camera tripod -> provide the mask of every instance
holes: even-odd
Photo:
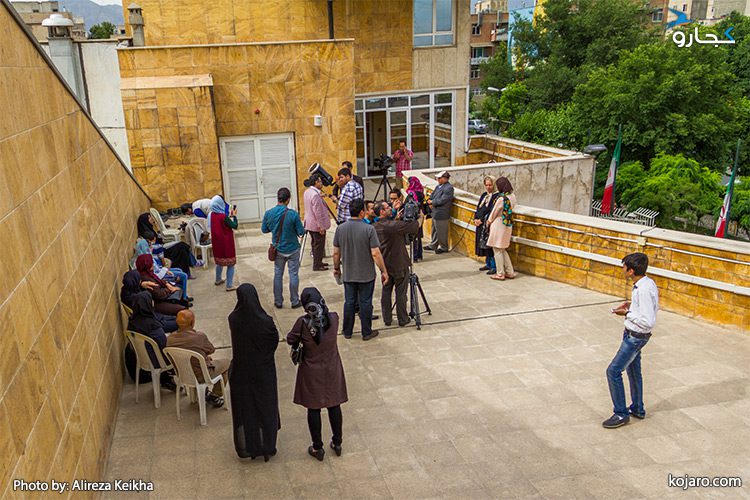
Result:
[[[415,320],[415,323],[418,330],[421,330],[422,320],[421,322],[420,299],[424,304],[425,310],[429,316],[431,314],[431,310],[420,282],[418,276],[414,271],[414,263],[413,256],[414,240],[411,240],[409,244],[409,257],[410,259],[408,281],[409,279],[409,300],[410,304],[409,313],[409,317]]]
[[[383,195],[387,198],[392,189],[392,187],[389,182],[388,177],[389,169],[386,168],[383,173],[381,178],[380,183],[373,198],[373,201],[377,201],[381,189],[383,189]]]

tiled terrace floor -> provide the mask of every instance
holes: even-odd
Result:
[[[183,420],[177,422],[172,394],[162,391],[162,408],[155,410],[149,385],[143,385],[141,403],[134,403],[134,385],[128,380],[123,391],[107,478],[143,478],[156,482],[150,498],[538,498],[741,497],[750,495],[750,336],[745,332],[723,329],[662,311],[655,333],[644,354],[645,399],[648,417],[616,430],[604,430],[599,423],[612,413],[604,371],[619,344],[622,321],[608,312],[618,298],[522,274],[515,281],[493,282],[477,270],[478,264],[457,254],[428,255],[417,269],[434,313],[422,330],[386,328],[377,320],[382,335],[371,342],[338,338],[351,399],[344,406],[344,454],[340,458],[329,452],[321,464],[305,454],[309,439],[304,408],[291,403],[295,372],[284,343],[277,351],[281,421],[277,455],[270,462],[239,460],[233,450],[230,413],[209,408],[208,426],[200,427],[197,406],[190,407],[183,397]],[[272,266],[265,257],[269,239],[253,226],[238,233],[240,278],[257,286],[267,311],[275,317],[282,336],[289,330],[299,310],[272,308]],[[231,357],[227,318],[236,296],[213,286],[212,271],[198,271],[199,279],[191,282],[199,328],[206,332],[224,356]],[[667,487],[667,475],[742,476],[744,488],[681,490]],[[343,291],[328,273],[312,273],[308,254],[301,273],[302,286],[317,285],[333,309],[342,312]],[[324,441],[331,437],[324,417]]]

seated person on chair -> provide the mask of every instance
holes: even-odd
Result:
[[[188,275],[178,268],[166,268],[163,264],[165,258],[163,248],[156,243],[157,235],[151,231],[146,230],[143,235],[138,237],[135,247],[135,257],[142,255],[149,254],[153,256],[154,270],[154,274],[159,278],[165,281],[179,286],[182,290],[182,299],[190,301],[193,299],[187,294]]]
[[[167,345],[167,337],[162,325],[155,316],[153,300],[148,292],[143,291],[136,294],[133,299],[133,313],[129,320],[127,328],[131,331],[138,333],[150,338],[156,342],[161,352]],[[176,387],[169,372],[162,372],[160,382],[162,386],[170,390],[174,391]],[[158,360],[151,346],[147,344],[146,346],[151,362],[154,367],[160,367]]]
[[[167,347],[183,348],[194,351],[202,355],[205,359],[209,374],[212,378],[221,373],[226,384],[227,377],[226,373],[229,367],[230,360],[225,358],[213,359],[211,355],[215,352],[215,348],[204,333],[195,330],[195,317],[192,311],[184,310],[177,314],[178,331],[170,335],[167,340]],[[205,397],[207,402],[218,408],[224,405],[223,393],[221,384],[216,383],[211,390],[207,390]],[[204,383],[202,371],[197,360],[193,359],[191,363],[194,372],[199,383]]]
[[[141,286],[141,280],[139,272],[135,269],[127,272],[123,275],[122,284],[120,295],[121,302],[132,310],[135,310],[135,296],[140,293],[145,291],[147,286],[152,286],[151,282],[146,282],[144,287]],[[170,333],[177,330],[177,325],[175,317],[159,313],[154,311],[154,316],[159,322],[166,333]]]
[[[156,311],[164,314],[176,316],[178,312],[190,306],[190,302],[181,299],[182,291],[178,288],[160,279],[154,273],[153,257],[149,254],[139,255],[136,261],[136,268],[140,275],[141,279],[141,286],[147,289],[154,299]]]

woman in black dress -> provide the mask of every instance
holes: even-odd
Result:
[[[477,256],[485,257],[485,265],[478,270],[481,271],[487,271],[488,275],[496,274],[496,265],[494,255],[494,251],[489,247],[484,248],[481,242],[486,241],[487,235],[485,234],[487,230],[485,222],[490,213],[499,194],[498,192],[493,194],[495,183],[494,179],[490,176],[486,176],[484,179],[485,190],[480,197],[475,213],[473,222],[476,227],[475,240],[475,252]]]
[[[263,456],[266,461],[276,453],[276,441],[280,425],[276,371],[274,355],[279,343],[279,335],[273,320],[262,308],[255,287],[250,284],[242,284],[237,290],[238,301],[234,310],[229,316],[233,355],[232,363],[229,372],[229,377],[235,449],[240,458]]]
[[[342,413],[340,405],[348,400],[344,371],[337,345],[338,319],[337,313],[329,311],[324,300],[316,288],[305,288],[302,292],[300,298],[306,313],[298,319],[287,336],[287,342],[293,346],[302,344],[302,357],[297,374],[293,402],[307,408],[307,420],[313,444],[308,448],[308,454],[320,461],[324,459],[325,452],[321,432],[321,409],[326,408],[332,431],[332,438],[330,446],[339,457],[342,452]]]

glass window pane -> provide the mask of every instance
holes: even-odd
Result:
[[[436,31],[452,31],[452,0],[435,0],[436,6],[435,10],[436,14]]]
[[[436,106],[434,109],[434,118],[435,122],[434,131],[435,136],[434,149],[435,156],[434,163],[434,168],[441,168],[450,166],[451,162],[452,126],[452,106]]]
[[[412,96],[411,99],[411,104],[412,106],[419,105],[429,105],[430,103],[430,96],[428,95],[421,95],[417,96]]]
[[[414,34],[419,34],[432,33],[433,29],[433,0],[414,0],[414,9],[413,20]]]
[[[356,140],[356,158],[357,170],[361,176],[364,171],[365,173],[365,141],[364,128],[360,128],[355,130]],[[337,170],[338,166],[333,169]]]
[[[383,98],[373,98],[371,99],[366,99],[365,102],[365,106],[367,110],[374,109],[385,108],[385,99]]]
[[[413,108],[410,110],[411,114],[411,139],[410,148],[414,153],[414,157],[412,163],[412,169],[422,169],[429,168],[429,137],[430,111],[429,107],[423,107],[421,108]]]
[[[441,94],[437,94],[436,97],[436,103],[447,104],[451,104],[452,102],[452,94],[450,93],[443,93]]]
[[[388,106],[391,107],[404,107],[408,106],[409,102],[408,100],[408,96],[400,96],[396,97],[392,97],[388,99]]]
[[[407,115],[407,111],[394,111],[390,113],[390,124],[391,146],[390,152],[397,151],[400,140],[407,141],[407,128],[406,123]]]
[[[414,47],[431,46],[433,43],[433,39],[432,35],[422,36],[416,36],[415,34],[414,39]]]
[[[363,108],[362,99],[355,99],[355,110],[362,110]]]
[[[445,35],[436,35],[434,38],[434,44],[435,46],[446,45],[452,45],[453,43],[453,34],[447,34]]]
[[[355,126],[358,127],[363,127],[364,125],[364,114],[362,113],[355,113]]]

